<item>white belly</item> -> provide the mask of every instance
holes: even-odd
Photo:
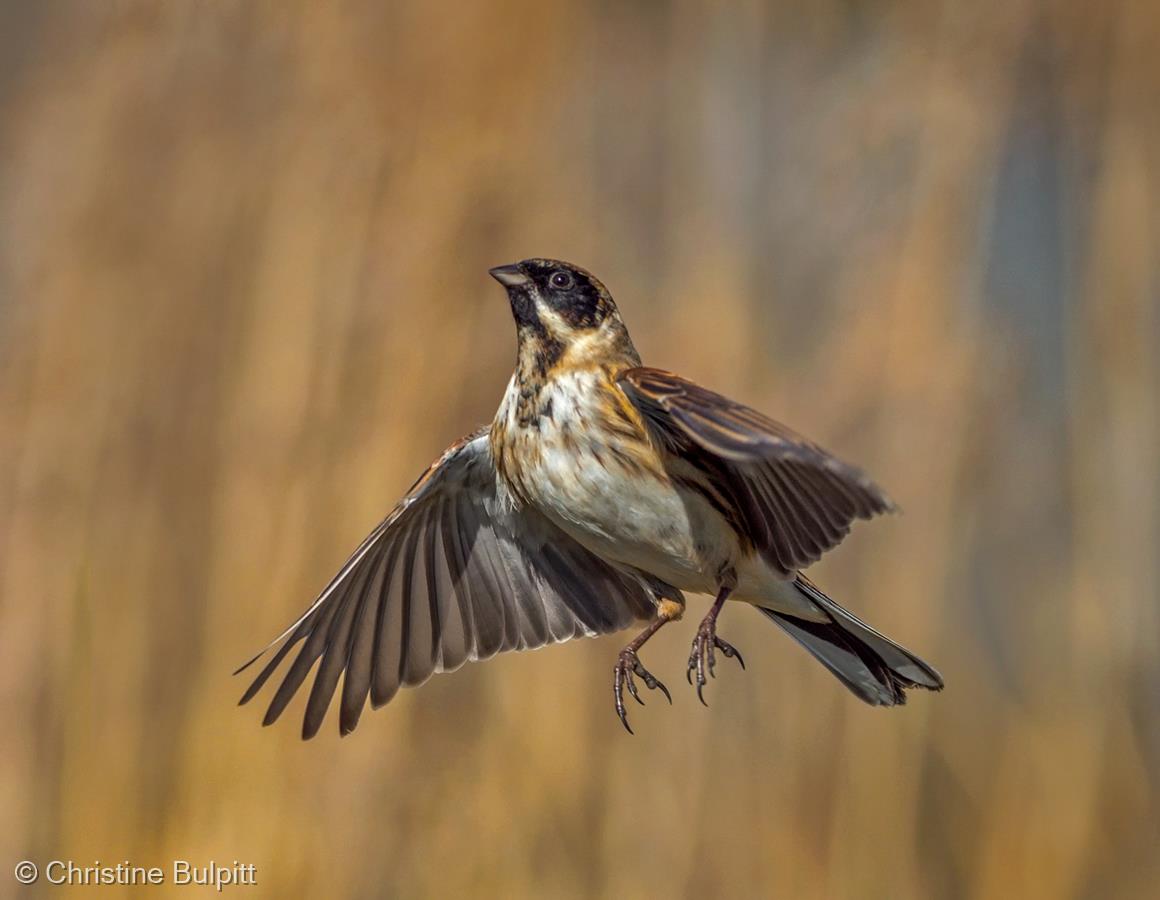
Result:
[[[601,412],[590,405],[594,392],[583,382],[584,372],[561,377],[550,387],[553,416],[540,418],[535,428],[520,428],[515,416],[513,387],[500,410],[509,442],[525,444],[519,455],[519,493],[583,546],[609,562],[648,573],[683,591],[714,594],[720,589],[722,575],[730,571],[736,578],[735,598],[811,616],[798,593],[754,555],[745,556],[731,527],[700,493],[679,487],[664,471],[643,471],[617,442],[632,440],[593,427]]]
[[[545,463],[544,478],[553,487],[544,494],[541,506],[564,531],[601,558],[648,573],[683,591],[713,595],[721,588],[720,575],[730,570],[737,580],[731,598],[815,620],[826,618],[808,599],[770,569],[758,554],[742,555],[736,538],[721,516],[698,494],[658,486],[598,464],[594,458],[585,459],[568,472],[566,458]]]
[[[523,445],[519,475],[520,492],[579,543],[606,560],[645,571],[677,587],[691,591],[714,592],[718,573],[737,558],[739,544],[721,516],[698,493],[680,490],[657,464],[645,471],[638,463],[642,438],[619,434],[600,427],[603,415],[590,373],[579,372],[559,377],[545,389],[553,415],[541,417],[533,427],[520,427],[516,418],[513,387],[501,407],[509,442]]]
[[[603,558],[646,571],[684,590],[714,591],[717,571],[737,554],[737,545],[718,513],[698,495],[679,491],[670,483],[624,469],[606,454],[562,452],[554,448],[545,453],[537,477],[544,487],[539,499],[540,507],[570,535]]]

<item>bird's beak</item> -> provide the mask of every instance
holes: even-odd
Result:
[[[507,288],[515,287],[527,284],[531,280],[519,268],[517,264],[510,264],[496,267],[489,269],[489,274]]]

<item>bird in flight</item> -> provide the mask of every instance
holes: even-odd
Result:
[[[646,624],[618,655],[613,680],[615,710],[630,734],[624,692],[642,702],[636,680],[672,699],[665,685],[644,667],[638,652],[653,634],[685,613],[685,590],[716,597],[693,639],[686,675],[702,702],[707,677],[715,674],[716,653],[745,665],[737,650],[717,634],[717,619],[727,599],[748,603],[787,632],[862,700],[875,706],[901,705],[907,688],[942,689],[939,672],[838,605],[800,572],[846,536],[852,523],[894,509],[891,501],[864,473],[770,418],[671,372],[643,366],[610,292],[593,275],[574,265],[549,259],[529,259],[489,270],[507,292],[518,335],[517,365],[491,425],[450,445],[366,539],[302,616],[238,672],[278,647],[239,702],[249,702],[296,646],[301,645],[267,708],[263,724],[274,723],[320,659],[305,710],[303,738],[315,736],[342,678],[338,726],[344,735],[355,729],[368,698],[376,709],[391,700],[401,686],[415,686],[471,660]]]

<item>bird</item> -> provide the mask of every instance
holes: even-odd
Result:
[[[637,682],[672,701],[671,691],[640,660],[640,650],[662,627],[683,617],[686,591],[715,598],[695,632],[685,674],[702,702],[719,653],[746,667],[740,652],[717,634],[717,617],[730,599],[754,607],[809,652],[861,700],[876,706],[901,706],[908,688],[943,689],[943,678],[932,666],[856,617],[825,594],[801,571],[843,540],[854,521],[894,511],[896,505],[864,472],[763,414],[671,372],[644,366],[616,304],[602,282],[581,267],[554,259],[532,258],[488,270],[506,291],[517,333],[517,362],[492,423],[457,441],[431,464],[298,619],[236,673],[276,649],[239,701],[251,701],[292,650],[301,645],[268,705],[263,725],[275,722],[318,662],[304,713],[302,738],[316,736],[341,681],[339,734],[353,732],[366,705],[382,707],[401,689],[503,651],[532,649],[578,637],[609,634],[643,623],[641,631],[619,652],[612,672],[615,714],[631,734],[624,693],[644,704]]]

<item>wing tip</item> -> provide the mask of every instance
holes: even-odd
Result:
[[[904,509],[885,492],[875,486],[880,509],[875,514],[896,515],[901,515]]]
[[[267,646],[237,668],[231,673],[231,677],[237,676],[250,667],[261,658],[270,648]]]

